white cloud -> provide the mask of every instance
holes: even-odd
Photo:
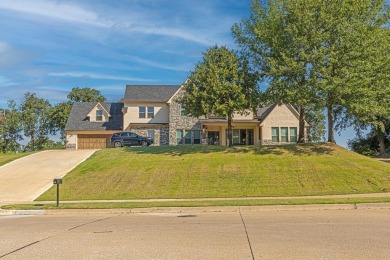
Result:
[[[7,87],[11,86],[18,85],[18,83],[14,82],[11,80],[5,77],[0,75],[0,88],[3,87]]]
[[[130,59],[140,64],[141,64],[157,68],[168,70],[179,71],[183,71],[188,72],[189,70],[188,66],[173,66],[165,65],[164,63],[151,61],[146,59],[141,58],[132,56],[128,56]]]
[[[49,76],[58,77],[65,77],[80,78],[87,77],[85,78],[97,79],[116,80],[135,81],[141,81],[139,82],[151,81],[150,79],[138,78],[134,77],[116,76],[100,74],[96,73],[84,72],[61,72],[59,73],[49,73]]]
[[[224,41],[208,28],[204,28],[204,24],[199,28],[185,26],[181,23],[171,24],[172,17],[164,17],[164,21],[157,17],[157,11],[150,9],[130,9],[125,12],[112,9],[108,6],[105,10],[97,11],[92,11],[93,6],[87,9],[77,5],[69,3],[60,3],[59,1],[37,0],[22,0],[18,1],[0,1],[0,9],[28,14],[48,19],[52,19],[64,22],[87,25],[103,28],[111,29],[126,33],[130,32],[139,34],[163,36],[175,38],[207,46]],[[207,25],[206,16],[203,20]],[[217,19],[215,16],[213,20]]]
[[[35,0],[34,1],[26,0],[20,1],[0,1],[0,9],[4,9],[6,10],[26,13],[32,15],[40,16],[69,22],[73,22],[93,25],[103,27],[109,27],[113,25],[108,22],[103,21],[99,19],[97,14],[91,11],[86,10],[75,5],[65,4],[58,3],[57,1]]]

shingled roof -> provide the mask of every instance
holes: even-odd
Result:
[[[65,129],[65,131],[76,130],[122,130],[123,124],[123,115],[122,113],[123,103],[100,103],[107,111],[111,116],[109,119],[109,122],[90,122],[87,116],[90,112],[98,103],[94,102],[84,102],[82,103],[74,103],[71,110]]]
[[[124,101],[133,101],[138,102],[142,101],[151,102],[167,102],[177,91],[181,86],[179,85],[127,85],[124,98]]]
[[[261,107],[257,107],[256,109],[256,113],[260,121],[262,121],[269,115],[276,105],[275,104],[273,105]]]

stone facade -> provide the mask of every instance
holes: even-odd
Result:
[[[156,127],[150,126],[146,126],[142,127],[138,126],[130,126],[125,130],[128,131],[133,132],[139,135],[147,137],[149,131],[154,131],[154,142],[153,146],[156,146],[169,145],[169,127],[167,126]]]
[[[188,116],[181,115],[181,104],[176,101],[183,93],[181,89],[172,99],[172,102],[170,103],[169,112],[169,145],[177,145],[177,141],[176,130],[201,130],[201,144],[207,144],[207,132],[203,131],[200,121],[199,123],[199,118],[196,118]],[[193,133],[192,134],[192,138],[194,138]]]

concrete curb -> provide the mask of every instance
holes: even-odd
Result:
[[[44,210],[0,210],[0,216],[20,215],[46,215],[46,211]]]
[[[249,212],[283,211],[305,211],[328,210],[357,210],[380,209],[390,209],[390,203],[363,203],[361,204],[321,204],[299,205],[288,205],[266,206],[233,206],[211,207],[170,207],[148,208],[118,209],[74,209],[46,210],[46,215],[56,215],[79,214],[123,214],[166,213],[210,213],[237,212],[239,211],[248,213]]]
[[[67,215],[90,214],[98,215],[99,214],[135,214],[168,213],[213,213],[236,212],[240,211],[245,213],[254,212],[281,211],[306,211],[329,210],[361,210],[384,209],[390,209],[390,203],[386,202],[384,203],[371,203],[349,204],[321,204],[299,205],[287,205],[265,206],[232,206],[210,207],[169,207],[147,208],[119,209],[60,209],[38,210],[0,210],[0,216],[19,215]]]

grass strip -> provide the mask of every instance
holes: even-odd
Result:
[[[373,198],[332,198],[310,199],[272,199],[266,200],[262,199],[244,200],[226,200],[204,201],[180,201],[158,202],[93,202],[93,201],[85,203],[68,203],[60,202],[60,207],[56,207],[56,203],[41,204],[37,203],[33,204],[21,204],[5,205],[0,208],[10,210],[27,210],[50,209],[116,209],[120,208],[124,209],[141,208],[168,207],[202,207],[225,206],[258,206],[281,205],[297,205],[320,204],[346,204],[369,203],[373,203],[390,202],[390,197],[375,197]]]
[[[23,157],[33,154],[33,152],[28,152],[24,153],[0,153],[0,166],[4,165],[10,162]]]

